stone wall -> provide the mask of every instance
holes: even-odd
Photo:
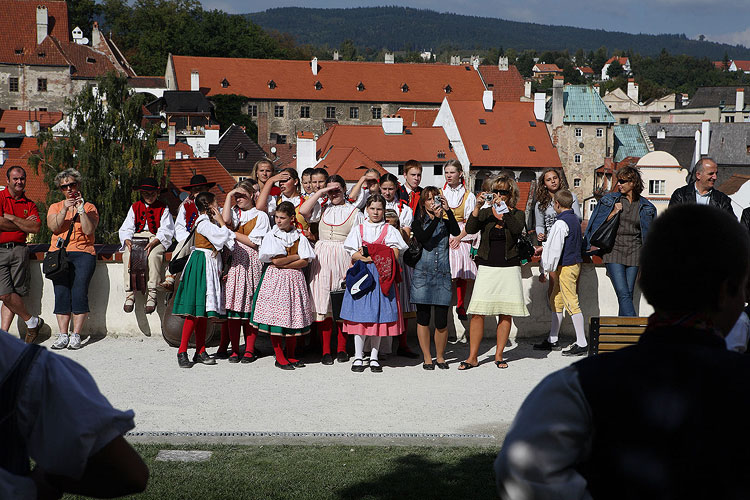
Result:
[[[581,202],[592,195],[595,181],[595,169],[603,165],[605,157],[613,155],[613,126],[604,124],[590,124],[566,123],[565,125],[549,130],[552,140],[556,147],[570,188],[576,195]],[[575,131],[579,127],[582,132],[582,137],[575,137]],[[581,163],[575,163],[575,154],[581,154]],[[602,129],[602,137],[597,137],[597,129]],[[575,186],[576,178],[580,180],[579,186]]]
[[[16,65],[0,64],[0,108],[7,109],[14,107],[21,110],[37,110],[44,107],[49,111],[63,111],[66,99],[72,95],[73,88],[70,75],[69,67],[20,66]],[[19,80],[19,92],[9,92],[9,79],[16,76]],[[47,92],[38,91],[38,79],[47,79]]]

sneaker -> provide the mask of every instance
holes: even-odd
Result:
[[[69,339],[68,349],[75,350],[80,349],[81,347],[81,339],[79,334],[75,334],[70,335],[70,341]]]
[[[68,334],[60,333],[57,338],[55,342],[52,344],[51,348],[54,349],[63,349],[67,347],[69,343],[69,338]]]
[[[573,344],[570,348],[562,352],[562,356],[579,356],[586,355],[588,351],[588,346],[582,347],[578,346],[577,344]]]
[[[559,341],[552,343],[548,339],[544,339],[541,343],[534,344],[533,347],[534,350],[555,351],[560,351],[562,348],[559,343]]]

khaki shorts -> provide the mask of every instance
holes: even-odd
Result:
[[[21,296],[26,296],[29,291],[29,259],[28,248],[25,246],[16,246],[12,248],[0,248],[0,296],[11,293],[15,293]]]

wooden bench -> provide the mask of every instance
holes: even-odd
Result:
[[[648,321],[648,317],[593,317],[590,319],[589,338],[589,356],[601,353],[614,351],[637,343],[645,329]]]

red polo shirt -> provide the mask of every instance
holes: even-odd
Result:
[[[34,215],[38,218],[39,214],[36,204],[23,195],[18,199],[13,198],[7,187],[0,192],[0,216],[9,213],[24,219]],[[9,231],[7,232],[0,232],[0,243],[16,242],[17,243],[26,243],[27,233],[20,231]]]

